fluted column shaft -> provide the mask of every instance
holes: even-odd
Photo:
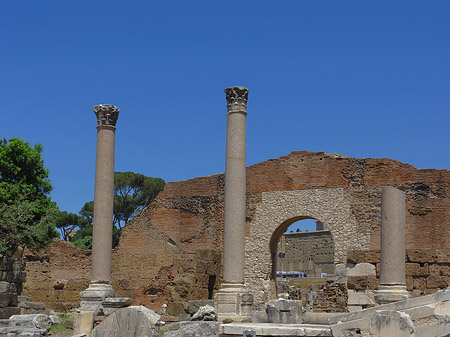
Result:
[[[244,284],[245,241],[246,192],[246,105],[248,94],[248,89],[241,87],[232,87],[226,89],[227,99],[227,129],[226,154],[224,216],[224,242],[223,271],[224,283],[240,284]]]
[[[119,111],[117,108],[111,105],[101,105],[93,107],[98,119],[97,136],[96,172],[95,177],[94,212],[93,237],[92,258],[91,283],[102,283],[111,284],[111,279],[112,242],[113,224],[114,178],[115,129],[115,125]]]

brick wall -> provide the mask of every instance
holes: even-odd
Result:
[[[259,304],[275,294],[272,279],[269,241],[277,239],[295,217],[309,216],[333,225],[330,229],[336,249],[335,263],[345,263],[348,250],[379,250],[380,196],[381,188],[386,185],[393,185],[405,191],[407,208],[406,245],[408,250],[433,249],[450,250],[450,241],[446,239],[450,234],[450,174],[449,170],[417,169],[410,165],[389,159],[358,159],[337,155],[302,151],[247,167],[247,191],[246,284]],[[113,252],[113,285],[120,296],[134,297],[135,302],[150,303],[156,306],[170,301],[174,314],[186,300],[209,296],[221,283],[221,257],[223,237],[223,199],[224,175],[218,174],[177,182],[167,183],[165,189],[147,210],[128,223],[124,229],[120,244]],[[28,278],[24,288],[33,300],[57,305],[75,300],[75,296],[68,297],[53,286],[42,286],[41,282],[54,281],[60,277],[74,279],[72,295],[84,289],[87,283],[80,275],[88,275],[89,257],[87,253],[64,248],[61,253],[51,249],[36,261],[27,265]],[[273,217],[274,211],[281,210],[279,219]],[[274,208],[266,206],[269,199]],[[435,278],[430,278],[430,289]],[[65,261],[72,255],[74,260]]]
[[[413,249],[407,249],[405,258],[406,268],[405,272],[407,289],[413,297],[416,297],[433,293],[447,288],[450,284],[450,250],[436,249],[423,249],[419,250]],[[373,264],[376,268],[376,276],[348,276],[348,289],[360,291],[365,290],[376,290],[379,284],[380,262],[380,251],[353,251],[348,253],[348,263],[354,264],[359,263],[368,263]]]

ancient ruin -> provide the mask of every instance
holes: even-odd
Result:
[[[225,173],[168,183],[164,190],[145,211],[137,216],[123,230],[119,245],[111,252],[109,230],[111,228],[112,202],[110,200],[114,158],[114,130],[118,109],[112,106],[97,107],[99,123],[95,201],[103,210],[97,211],[94,229],[94,248],[91,253],[73,247],[67,242],[55,242],[39,254],[27,252],[27,279],[23,286],[23,294],[52,307],[69,308],[79,306],[79,292],[89,288],[81,294],[80,322],[86,321],[91,329],[95,315],[115,313],[120,318],[126,301],[116,303],[109,298],[119,296],[130,297],[137,309],[130,309],[122,316],[137,317],[144,311],[139,304],[158,312],[163,320],[193,319],[189,307],[196,300],[202,299],[202,305],[215,303],[218,323],[183,323],[179,331],[166,336],[181,336],[198,327],[209,331],[209,336],[445,336],[450,334],[450,243],[446,239],[450,231],[450,170],[418,169],[391,159],[351,158],[344,155],[299,151],[245,168],[245,136],[248,90],[237,86],[225,90],[227,99],[227,152]],[[314,219],[323,224],[328,236],[320,241],[334,244],[327,252],[327,270],[313,263],[303,268],[318,276],[332,274],[324,286],[315,290],[307,309],[295,294],[288,290],[289,299],[278,299],[277,270],[293,269],[296,263],[299,271],[305,262],[290,257],[287,267],[277,268],[277,257],[281,251],[279,242],[288,226],[301,219]],[[97,329],[99,334],[107,334],[106,323]],[[158,331],[152,324],[146,331]],[[104,214],[103,222],[97,214]]]

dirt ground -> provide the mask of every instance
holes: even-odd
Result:
[[[53,333],[49,333],[48,336],[55,337],[70,337],[74,335],[75,333],[72,331],[68,332],[63,332]]]

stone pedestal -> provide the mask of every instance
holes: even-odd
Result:
[[[381,194],[381,249],[380,284],[375,294],[375,300],[380,304],[388,303],[406,299],[411,297],[409,293],[406,289],[405,272],[405,196],[403,192],[393,187],[384,187]]]
[[[237,284],[223,283],[220,290],[215,294],[215,307],[217,314],[217,320],[220,322],[250,322],[252,318],[252,311],[253,297],[250,293],[246,292],[242,284]]]
[[[241,87],[230,87],[225,90],[227,102],[227,132],[226,155],[225,184],[224,218],[223,268],[224,282],[215,298],[218,321],[229,320],[241,322],[251,320],[251,312],[252,296],[246,293],[244,287],[245,237],[246,225],[245,221],[246,211],[246,124],[248,89]]]

